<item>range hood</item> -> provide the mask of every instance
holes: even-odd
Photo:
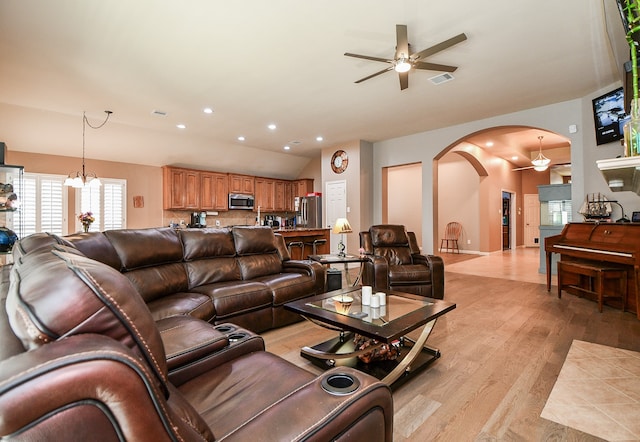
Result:
[[[632,191],[640,196],[640,156],[634,157],[626,157],[602,160],[597,160],[597,165],[606,180],[611,191]]]

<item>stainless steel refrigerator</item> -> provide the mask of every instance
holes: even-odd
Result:
[[[321,196],[308,196],[306,197],[299,197],[297,207],[297,212],[296,223],[298,227],[313,228],[322,228],[322,200]]]

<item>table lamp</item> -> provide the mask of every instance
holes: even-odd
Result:
[[[346,218],[338,218],[335,223],[332,232],[335,234],[340,234],[341,236],[338,245],[338,257],[346,257],[345,250],[345,245],[343,241],[343,233],[351,233],[352,229],[349,222]]]

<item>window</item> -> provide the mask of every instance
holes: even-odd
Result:
[[[41,232],[47,232],[59,235],[67,234],[66,216],[67,212],[67,193],[64,189],[63,184],[65,176],[30,173],[24,173],[24,195],[20,196],[21,200],[21,209],[15,213],[15,224],[20,225],[21,221],[24,228],[22,237]]]
[[[91,212],[96,220],[91,225],[89,231],[101,231],[126,228],[126,180],[99,178],[103,185],[96,188],[88,186],[77,190],[76,196],[76,225],[79,232],[82,228],[81,224],[77,217],[77,215],[87,212]]]

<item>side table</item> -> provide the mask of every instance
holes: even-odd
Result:
[[[323,265],[330,266],[333,264],[344,264],[347,284],[350,286],[356,286],[360,281],[363,268],[362,263],[366,262],[367,258],[363,256],[345,254],[345,256],[340,256],[336,254],[323,254],[321,255],[309,255],[310,260],[318,262]],[[360,263],[360,269],[356,278],[352,285],[348,269],[348,263]]]

